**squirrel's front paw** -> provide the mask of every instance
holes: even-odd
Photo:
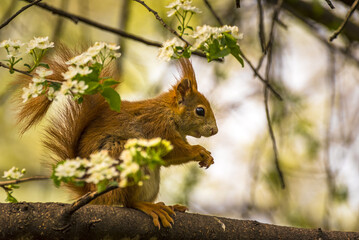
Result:
[[[211,152],[210,152],[203,148],[203,149],[200,150],[199,153],[202,159],[199,163],[200,167],[206,167],[206,169],[214,163],[214,160],[212,156],[211,157]]]

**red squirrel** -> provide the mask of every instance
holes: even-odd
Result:
[[[186,136],[192,136],[198,138],[202,136],[208,137],[216,134],[218,130],[215,117],[208,101],[197,89],[196,77],[190,61],[186,59],[179,59],[180,77],[176,84],[169,90],[154,98],[140,101],[122,101],[120,112],[112,111],[105,100],[100,94],[90,95],[85,95],[83,103],[79,104],[69,97],[56,113],[50,116],[43,143],[50,153],[55,163],[67,159],[79,157],[86,158],[92,153],[105,149],[113,158],[118,159],[126,141],[131,138],[141,138],[148,139],[159,137],[170,141],[175,148],[163,158],[166,166],[186,163],[192,161],[197,161],[201,167],[209,167],[214,162],[210,152],[200,145],[191,145],[186,141]],[[160,173],[160,166],[150,172],[150,179],[145,181],[142,186],[134,186],[116,189],[101,196],[94,200],[92,204],[120,204],[126,207],[137,209],[151,216],[155,226],[160,227],[160,221],[164,227],[170,227],[174,222],[171,215],[175,215],[175,211],[184,211],[188,208],[179,205],[167,206],[162,203],[154,203],[159,191]],[[22,124],[22,134],[46,115],[51,103],[45,95],[37,97],[30,99],[21,106],[18,116],[18,122]],[[64,81],[61,75],[67,68],[66,61],[76,54],[63,47],[58,47],[57,53],[53,57],[46,60],[50,67],[55,72],[48,78]],[[96,186],[92,184],[87,184],[83,187],[75,186],[68,186],[78,198],[90,191],[96,191]],[[31,80],[30,76],[19,79],[18,84],[26,87]],[[111,76],[114,72],[108,68],[104,70],[103,76]]]

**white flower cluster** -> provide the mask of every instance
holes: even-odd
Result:
[[[181,41],[176,37],[173,38],[164,42],[159,50],[159,52],[157,57],[162,60],[165,61],[170,61],[172,57],[176,57],[177,50],[174,48],[178,46],[183,48],[185,45],[185,43]]]
[[[9,60],[13,58],[19,57],[21,54],[20,50],[19,52],[20,47],[24,45],[20,40],[15,40],[7,39],[9,40],[5,40],[0,43],[0,48],[5,48],[7,52],[7,59]]]
[[[4,171],[3,179],[4,178],[11,180],[14,180],[19,179],[23,176],[26,171],[26,169],[22,169],[21,171],[17,168],[15,167],[13,167],[7,171]]]
[[[106,60],[110,61],[121,56],[121,53],[115,52],[121,48],[118,45],[101,42],[96,42],[93,46],[87,49],[88,50],[79,55],[74,57],[66,62],[67,66],[69,64],[68,71],[62,74],[62,75],[66,81],[62,85],[60,90],[61,94],[67,95],[67,94],[71,93],[75,95],[79,95],[83,94],[88,87],[84,81],[73,80],[76,76],[84,76],[92,73],[91,65],[95,63],[100,63],[103,67],[106,63]]]
[[[172,9],[167,12],[167,16],[170,17],[174,15],[181,9],[182,9],[185,11],[193,13],[201,13],[201,10],[196,7],[192,6],[192,0],[176,0],[165,7]]]
[[[111,44],[103,42],[96,42],[93,46],[87,49],[87,51],[79,55],[74,57],[68,61],[67,60],[66,64],[74,66],[77,66],[81,68],[89,64],[93,64],[93,63],[97,62],[103,65],[105,65],[105,61],[108,59],[112,60],[113,59],[121,57],[121,53],[115,52],[120,49],[120,45]]]
[[[67,160],[60,164],[55,168],[55,176],[60,179],[65,178],[82,178],[86,175],[88,176],[85,181],[88,183],[92,183],[97,184],[101,181],[107,179],[111,179],[119,175],[114,165],[115,165],[119,162],[111,158],[106,150],[101,151],[90,155],[89,160],[80,158],[72,159]]]
[[[49,42],[48,37],[48,36],[45,37],[34,37],[34,39],[29,41],[29,43],[27,45],[27,53],[30,53],[36,49],[46,50],[47,49],[55,47],[53,42]]]
[[[213,27],[206,25],[202,25],[204,26],[198,26],[192,35],[193,38],[196,39],[195,44],[194,42],[193,47],[194,49],[198,49],[199,47],[210,39],[216,39],[221,38],[223,37],[223,33],[230,33],[233,37],[237,39],[241,39],[243,38],[243,34],[239,32],[238,27],[236,26],[230,26],[226,25],[221,27]]]
[[[42,94],[46,91],[46,87],[44,87],[44,83],[46,82],[46,77],[52,75],[54,71],[41,67],[40,67],[36,69],[36,72],[37,76],[32,77],[32,82],[30,83],[29,84],[27,88],[24,87],[22,96],[23,102],[25,102],[31,98],[34,98]],[[51,86],[47,91],[53,94],[54,94],[54,90]]]

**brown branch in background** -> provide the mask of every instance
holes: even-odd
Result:
[[[31,181],[44,180],[48,180],[51,178],[47,176],[34,176],[32,177],[22,178],[20,179],[4,181],[0,181],[0,187],[21,183]]]
[[[118,23],[119,25],[119,29],[127,30],[128,21],[130,16],[131,10],[130,12],[130,7],[132,3],[132,1],[122,1],[120,4],[120,8],[119,10],[120,14]],[[124,57],[126,54],[126,42],[124,37],[119,36],[118,41],[118,43],[121,47],[121,52]],[[116,61],[116,66],[118,71],[117,71],[120,76],[123,74],[123,69],[124,71],[123,64],[124,66],[124,61]]]
[[[268,126],[269,134],[271,139],[274,155],[274,161],[276,169],[278,174],[282,189],[286,188],[285,187],[285,183],[283,173],[280,166],[279,161],[279,156],[278,149],[275,136],[273,129],[269,110],[268,95],[268,89],[264,87],[264,101],[266,116]],[[266,75],[266,81],[269,82],[270,76],[269,76],[272,63],[272,46],[270,46],[268,50],[267,56]]]
[[[264,27],[264,19],[263,8],[261,0],[257,0],[258,11],[259,15],[259,37],[262,50],[263,53],[265,53],[266,49],[265,30]]]
[[[324,227],[330,228],[330,209],[331,201],[336,191],[335,181],[335,177],[333,172],[331,168],[330,159],[331,141],[331,137],[332,121],[335,105],[336,89],[335,84],[336,86],[336,69],[335,71],[336,62],[335,55],[330,47],[329,50],[328,66],[329,64],[328,73],[328,86],[330,90],[329,97],[329,103],[327,115],[326,120],[327,118],[326,127],[324,141],[324,155],[323,153],[324,170],[326,175],[326,179],[328,191],[328,197],[326,198],[325,211],[325,215],[323,218],[324,223]]]
[[[44,3],[38,3],[35,5],[45,10],[52,12],[52,13],[66,18],[71,20],[72,21],[76,24],[79,22],[81,22],[96,28],[113,33],[132,40],[137,41],[150,46],[161,47],[162,43],[155,41],[149,40],[133,34],[128,33],[119,29],[114,28],[91,20],[77,15],[72,14]],[[201,52],[196,51],[191,53],[194,55],[199,56],[205,58],[207,58],[205,54]],[[22,0],[28,2],[33,2],[33,0]],[[221,62],[224,60],[219,59],[218,60],[214,60],[217,61]]]
[[[235,3],[236,1],[236,8],[240,8],[240,0],[236,0]]]
[[[335,8],[332,2],[330,1],[332,0],[326,0],[327,3],[331,9],[334,9]]]
[[[359,59],[351,53],[351,51],[347,48],[336,46],[332,44],[330,44],[327,40],[327,38],[319,34],[320,31],[319,31],[317,26],[316,26],[311,22],[305,18],[299,15],[294,12],[290,12],[291,14],[307,26],[313,35],[325,45],[330,48],[336,51],[337,52],[339,52],[348,58],[354,61],[358,66],[359,68]]]
[[[267,88],[276,96],[278,100],[282,101],[283,99],[279,93],[263,78],[251,62],[242,51],[241,54],[241,56],[244,60],[250,67],[254,73],[266,87]]]
[[[43,0],[37,0],[23,7],[8,19],[3,23],[0,25],[0,29],[1,29],[7,25],[15,18],[21,13],[27,9],[35,4],[39,3],[39,2]]]
[[[208,0],[204,0],[204,2],[212,14],[216,19],[220,26],[221,24],[221,26],[224,25],[223,22],[216,13],[213,9],[211,5]]]
[[[343,30],[349,19],[357,7],[359,3],[359,0],[356,0],[352,5],[347,14],[344,20],[337,30],[333,33],[329,39],[331,41],[333,41]]]
[[[148,11],[152,13],[155,17],[163,26],[165,28],[180,39],[188,45],[192,45],[183,38],[173,29],[164,22],[162,18],[158,15],[158,13],[149,7],[144,1],[138,0],[133,0],[139,3],[145,7]]]

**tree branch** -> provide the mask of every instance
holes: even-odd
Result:
[[[335,8],[332,2],[330,1],[332,0],[326,0],[327,3],[331,9],[334,9]]]
[[[180,39],[188,45],[190,46],[191,44],[188,42],[173,29],[164,22],[162,18],[158,15],[158,13],[149,7],[144,1],[138,0],[133,0],[139,3],[145,7],[149,12],[153,13],[153,14],[158,21],[169,31]]]
[[[85,206],[78,211],[69,219],[67,228],[59,228],[58,224],[62,221],[59,214],[69,204],[53,203],[24,203],[8,204],[0,203],[0,210],[1,238],[6,239],[19,239],[25,237],[31,239],[109,239],[174,239],[290,239],[358,239],[359,233],[352,232],[327,231],[320,229],[309,229],[279,226],[260,223],[256,221],[243,220],[239,220],[220,217],[188,213],[182,213],[178,212],[174,219],[174,224],[172,228],[162,228],[159,230],[154,226],[151,218],[139,211],[132,209],[112,206],[90,205]]]
[[[72,21],[76,24],[79,22],[81,22],[93,27],[106,31],[116,34],[125,38],[126,38],[151,46],[158,47],[162,47],[162,43],[155,41],[149,40],[133,34],[108,26],[89,19],[82,17],[78,15],[72,14],[44,3],[38,3],[35,5],[45,10],[52,12],[52,13],[66,18]],[[206,55],[204,53],[197,51],[193,52],[192,53],[192,54],[200,57],[206,58]],[[24,1],[32,3],[35,0],[21,0]],[[219,59],[218,60],[214,60],[217,61],[221,62],[224,60]]]
[[[222,25],[220,26],[224,25],[222,20],[220,18],[216,13],[212,7],[208,0],[204,0],[204,2],[206,5],[208,9],[209,9],[212,14],[216,19],[219,24],[220,25]]]
[[[31,177],[23,178],[14,180],[2,181],[0,181],[0,187],[9,185],[21,183],[31,181],[44,180],[48,180],[51,178],[47,176],[33,176]]]
[[[339,27],[332,35],[329,39],[331,41],[333,41],[343,30],[345,26],[349,20],[349,19],[357,7],[359,3],[359,0],[356,0],[351,7],[347,13],[347,14],[343,22]]]
[[[35,4],[39,3],[39,2],[43,0],[37,0],[23,7],[8,19],[2,24],[0,25],[0,29],[1,29],[7,25],[15,18],[21,13],[27,9],[28,8],[34,5]]]

